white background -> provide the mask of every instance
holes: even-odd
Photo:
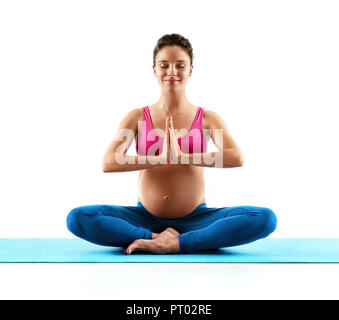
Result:
[[[339,45],[338,41],[339,19],[339,3],[334,1],[88,1],[1,1],[0,6],[0,139],[1,155],[0,178],[1,209],[0,237],[72,237],[66,226],[66,216],[73,207],[90,204],[136,205],[138,171],[122,173],[102,173],[101,160],[123,117],[132,109],[154,103],[159,98],[160,88],[152,72],[152,52],[157,40],[166,33],[180,33],[191,41],[195,56],[193,74],[187,87],[187,98],[194,104],[215,111],[223,117],[233,137],[243,152],[245,159],[244,167],[229,169],[205,168],[207,206],[255,205],[270,207],[278,216],[278,226],[272,237],[339,237],[338,182],[338,127]],[[135,155],[135,143],[128,152]]]

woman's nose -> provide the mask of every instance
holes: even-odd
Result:
[[[175,73],[175,68],[173,67],[169,67],[168,70],[168,74],[170,75],[174,75]]]

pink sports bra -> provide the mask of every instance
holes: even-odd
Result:
[[[158,135],[157,134],[155,129],[153,129],[149,108],[150,107],[146,106],[142,108],[143,110],[143,122],[139,121],[138,128],[138,137],[136,141],[136,151],[138,155],[159,155],[162,150],[163,142],[164,138]],[[190,130],[186,135],[178,139],[178,143],[182,152],[187,154],[196,153],[205,153],[207,150],[207,142],[203,136],[202,125],[202,120],[204,108],[199,107],[198,108],[194,121]]]

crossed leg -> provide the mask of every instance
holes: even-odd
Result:
[[[185,232],[181,234],[173,228],[167,228],[152,240],[138,239],[132,242],[124,252],[128,254],[138,251],[149,251],[155,253],[181,253],[215,249],[245,244],[266,237],[276,229],[277,221],[275,214],[271,209],[263,207],[247,206],[235,206],[227,208],[224,216],[217,219],[208,225],[191,231]]]
[[[178,229],[174,224],[165,229],[152,218],[143,215],[137,207],[128,206],[100,205],[77,207],[71,211],[67,218],[68,229],[78,237],[97,244],[111,246],[125,247],[128,254],[138,251],[146,251],[156,253],[185,253],[197,251],[214,249],[245,244],[267,236],[275,230],[277,221],[274,212],[270,209],[262,207],[244,206],[221,208],[215,217],[207,224],[201,220],[195,221],[194,226],[181,233],[183,219],[177,222]],[[209,208],[206,208],[206,217],[210,216]],[[149,227],[158,232],[153,232]]]

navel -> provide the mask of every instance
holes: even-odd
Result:
[[[168,194],[167,196],[166,194],[164,197],[164,200],[168,200],[169,198]]]

